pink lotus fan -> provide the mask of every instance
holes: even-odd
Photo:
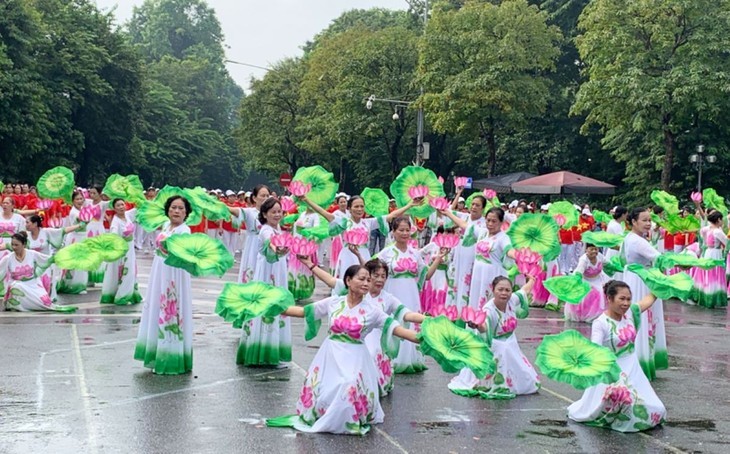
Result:
[[[290,197],[282,197],[280,200],[281,205],[282,209],[285,213],[293,213],[297,211],[297,206],[294,202]]]
[[[53,205],[53,200],[47,199],[42,199],[37,202],[37,208],[40,210],[46,210],[50,209]]]
[[[343,232],[343,238],[345,243],[357,246],[361,246],[368,243],[369,239],[369,234],[366,230],[362,229],[353,229]]]
[[[467,177],[455,177],[454,180],[454,184],[456,187],[460,187],[462,188],[466,186],[468,180]]]
[[[691,195],[691,200],[695,203],[700,203],[702,200],[702,194],[699,192],[692,192]]]
[[[436,245],[440,248],[445,248],[452,249],[456,247],[459,243],[459,236],[454,234],[437,234],[433,240]]]
[[[443,197],[437,197],[439,198],[434,198],[429,201],[430,205],[437,210],[441,211],[446,210],[448,209],[450,205],[447,199]]]
[[[413,199],[424,197],[428,195],[429,193],[429,189],[427,186],[423,185],[418,185],[408,189],[408,195]]]
[[[291,247],[293,237],[289,233],[283,232],[284,233],[273,235],[270,240],[270,241],[273,246],[279,248],[287,248]]]
[[[83,222],[87,222],[91,221],[94,217],[94,212],[93,207],[89,206],[83,206],[79,211],[78,219]]]
[[[485,189],[483,192],[484,197],[488,200],[491,200],[497,197],[497,195],[495,191],[490,189]]]
[[[289,191],[295,196],[299,197],[304,195],[311,191],[311,184],[305,184],[299,181],[292,181],[289,186]]]

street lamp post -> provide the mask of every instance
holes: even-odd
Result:
[[[690,155],[689,159],[690,163],[694,164],[698,171],[698,181],[697,188],[698,192],[702,192],[702,177],[703,167],[705,163],[710,164],[717,162],[717,157],[714,155],[705,155],[705,146],[701,144],[696,147],[697,153]]]
[[[392,117],[394,121],[400,120],[399,109],[405,108],[413,104],[413,101],[409,101],[384,98],[379,98],[372,94],[365,101],[365,105],[366,109],[371,110],[375,102],[385,102],[394,105],[394,113]],[[415,165],[419,166],[423,166],[424,146],[423,138],[424,118],[423,109],[419,107],[417,119],[417,151]]]

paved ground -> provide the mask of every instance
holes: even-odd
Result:
[[[365,437],[297,433],[292,430],[265,428],[262,418],[292,413],[306,369],[323,337],[307,343],[303,342],[303,321],[294,321],[294,360],[289,369],[242,368],[234,362],[239,333],[213,314],[214,301],[225,280],[235,280],[232,272],[223,279],[194,279],[195,352],[194,373],[181,376],[155,376],[131,358],[141,307],[103,307],[98,304],[99,289],[91,289],[88,295],[67,298],[82,309],[74,315],[0,313],[0,453],[222,453],[233,452],[338,453],[342,452],[417,453],[507,452],[534,453],[629,453],[730,452],[730,354],[728,346],[730,322],[725,310],[711,311],[671,302],[666,307],[671,370],[661,371],[653,386],[669,410],[667,425],[644,434],[619,434],[566,421],[566,406],[581,394],[568,386],[546,380],[539,394],[506,401],[487,401],[454,396],[445,388],[450,377],[430,361],[431,370],[417,376],[397,376],[395,393],[383,400],[386,421]],[[542,336],[562,330],[567,325],[554,313],[534,309],[529,319],[520,321],[518,336],[525,354],[531,359]],[[149,255],[140,257],[140,284],[146,284],[151,262]],[[588,334],[587,324],[577,328]]]

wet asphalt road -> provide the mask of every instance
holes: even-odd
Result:
[[[65,301],[81,306],[78,314],[0,313],[0,453],[230,453],[338,453],[342,452],[419,453],[506,452],[535,453],[629,453],[730,452],[730,321],[725,310],[708,310],[675,303],[665,303],[671,369],[660,373],[653,386],[668,409],[668,422],[664,427],[642,434],[623,434],[566,421],[566,406],[581,395],[579,391],[544,378],[541,392],[507,401],[489,401],[459,397],[450,393],[446,387],[450,377],[429,360],[430,370],[418,376],[397,376],[394,393],[382,400],[386,420],[365,437],[297,433],[293,430],[266,428],[261,419],[293,412],[306,368],[325,334],[306,344],[303,339],[303,320],[294,320],[294,360],[288,369],[243,368],[234,364],[239,333],[213,313],[216,298],[224,282],[236,280],[232,271],[222,279],[194,279],[194,373],[181,376],[155,376],[132,358],[141,307],[103,307],[98,304],[99,289],[90,289],[88,295],[67,297]],[[567,324],[555,313],[534,308],[529,318],[520,322],[517,332],[523,351],[531,361],[542,335],[560,332]],[[139,256],[139,277],[143,293],[151,262],[150,256]],[[589,325],[570,325],[589,335]]]

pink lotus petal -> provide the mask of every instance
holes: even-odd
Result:
[[[361,246],[369,242],[369,233],[364,229],[356,228],[354,229],[348,230],[343,233],[343,238],[344,242],[348,244],[357,246]]]
[[[283,197],[280,199],[281,207],[282,205],[282,210],[287,213],[291,213],[296,212],[297,208],[297,207],[293,200],[289,197]]]
[[[444,177],[438,176],[438,179],[439,183],[443,184],[445,180],[442,178]]]
[[[54,203],[53,200],[47,199],[42,199],[38,201],[36,205],[38,209],[43,210],[47,210],[52,207]]]
[[[446,210],[448,209],[450,205],[448,201],[445,197],[437,197],[439,198],[434,198],[429,201],[429,204],[434,208],[439,211]]]
[[[457,320],[459,315],[457,307],[454,305],[450,306],[448,306],[445,310],[445,314],[448,319],[453,322]]]
[[[561,227],[567,222],[567,220],[565,216],[561,214],[559,214],[554,217],[554,218],[557,224]]]
[[[418,185],[408,189],[408,194],[410,198],[414,199],[424,197],[428,195],[430,191],[428,187],[424,185]]]
[[[691,200],[696,203],[698,203],[702,201],[702,194],[699,192],[692,192],[691,195]]]
[[[273,246],[279,248],[287,248],[291,247],[292,242],[292,238],[289,233],[283,232],[284,233],[273,235],[270,240],[270,241]]]
[[[437,234],[433,240],[435,244],[441,248],[445,248],[452,249],[458,245],[459,241],[459,236],[454,234]]]
[[[488,200],[491,200],[497,197],[497,195],[495,191],[490,189],[484,189],[483,193],[484,197]]]
[[[295,196],[299,197],[304,195],[311,191],[311,184],[305,184],[300,181],[292,181],[289,186],[289,191]]]
[[[481,325],[485,323],[486,319],[486,312],[479,310],[475,311],[474,320],[473,318],[473,323],[477,325]]]
[[[454,185],[457,187],[461,187],[462,188],[466,186],[468,180],[467,177],[455,177],[454,181]]]
[[[49,227],[54,228],[60,228],[62,224],[62,219],[56,217],[48,219],[48,223]]]
[[[88,206],[83,206],[79,211],[78,219],[83,222],[90,222],[94,217],[94,211],[92,207]]]

